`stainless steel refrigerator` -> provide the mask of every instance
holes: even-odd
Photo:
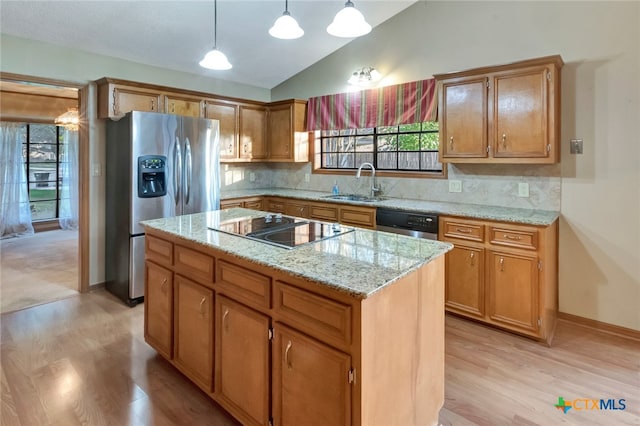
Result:
[[[106,288],[132,307],[144,299],[144,229],[140,223],[144,220],[188,214],[218,209],[220,201],[219,142],[219,122],[215,120],[134,111],[126,114],[120,121],[107,121],[106,159],[105,264]]]

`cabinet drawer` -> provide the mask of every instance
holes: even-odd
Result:
[[[254,307],[269,309],[271,297],[271,278],[249,270],[243,267],[220,260],[218,264],[218,275],[217,284],[221,291],[239,301]]]
[[[292,203],[287,203],[286,208],[286,214],[292,216],[307,218],[309,217],[309,206],[304,204]]]
[[[351,328],[352,307],[286,284],[280,281],[276,281],[274,287],[274,310],[283,322],[305,331],[305,332],[329,343],[334,343],[340,345],[349,345],[352,339]]]
[[[209,286],[213,285],[214,277],[215,259],[212,257],[202,253],[182,246],[176,245],[174,251],[175,266],[175,271],[189,278]]]
[[[258,199],[256,200],[248,200],[244,201],[243,206],[244,208],[256,210],[262,210],[263,203],[262,200]]]
[[[145,241],[146,259],[153,260],[162,265],[167,266],[171,266],[173,262],[173,245],[172,243],[150,235],[145,235]]]
[[[285,202],[280,200],[268,200],[267,205],[267,211],[277,213],[281,213],[285,214],[286,213],[286,209]]]
[[[484,227],[482,224],[458,220],[445,219],[443,222],[443,232],[445,237],[463,239],[473,241],[483,242],[484,238]]]
[[[491,244],[505,246],[536,250],[538,246],[538,232],[534,229],[513,229],[504,227],[490,226],[489,231],[490,240]]]
[[[351,224],[371,228],[375,226],[375,209],[362,209],[347,207],[341,207],[340,210],[339,223]]]
[[[309,207],[309,217],[315,219],[323,220],[327,221],[336,222],[338,221],[338,208],[333,206],[323,205],[315,205],[311,204]]]

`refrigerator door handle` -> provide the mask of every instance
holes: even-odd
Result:
[[[176,141],[174,146],[173,171],[174,198],[175,205],[178,205],[180,196],[180,191],[181,187],[180,182],[182,175],[182,156],[179,137],[176,137]]]
[[[190,189],[192,181],[192,162],[191,147],[190,142],[188,136],[185,140],[185,193],[184,191],[185,197],[185,201],[184,199],[185,204],[189,204],[190,194]]]

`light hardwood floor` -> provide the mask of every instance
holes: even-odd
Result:
[[[27,307],[49,302],[77,294],[78,282],[78,231],[54,230],[21,237],[4,239],[0,240],[0,313],[10,312]]]
[[[3,426],[70,425],[235,425],[234,421],[202,392],[159,356],[143,340],[143,304],[130,309],[106,291],[96,291],[0,316],[1,400],[0,422]],[[566,322],[560,322],[553,347],[549,348],[532,341],[447,315],[446,324],[446,397],[440,420],[445,425],[640,425],[640,342],[609,335]],[[579,398],[626,398],[627,409],[623,411],[569,411],[566,415],[554,407],[560,395],[569,400]]]

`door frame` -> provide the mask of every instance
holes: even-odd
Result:
[[[90,180],[90,139],[89,132],[90,128],[89,105],[89,84],[3,72],[0,75],[0,80],[16,82],[33,83],[78,89],[77,105],[80,119],[78,129],[78,191],[79,197],[78,252],[78,276],[77,289],[80,293],[89,292],[89,268],[90,252],[89,240],[90,218],[89,210]]]

